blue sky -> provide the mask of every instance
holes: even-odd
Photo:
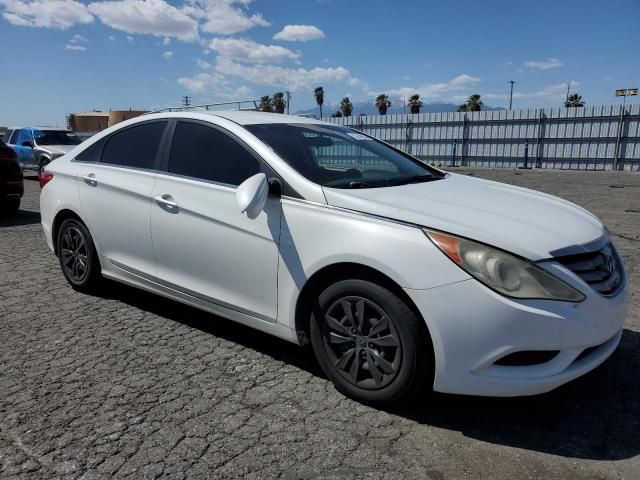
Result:
[[[527,1],[327,0],[155,0],[0,0],[0,44],[4,46],[2,57],[0,124],[64,124],[64,114],[74,111],[164,107],[179,104],[182,95],[191,95],[194,103],[258,97],[281,90],[292,90],[292,111],[313,107],[312,89],[320,84],[326,89],[326,103],[336,102],[348,95],[354,101],[370,100],[380,92],[399,96],[419,92],[425,102],[462,102],[469,94],[480,93],[488,106],[508,106],[508,80],[515,80],[514,108],[562,105],[568,81],[589,105],[620,103],[613,95],[615,88],[640,87],[640,0]]]

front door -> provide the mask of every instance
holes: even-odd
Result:
[[[203,122],[180,120],[176,125],[169,152],[166,172],[159,172],[152,195],[154,202],[151,212],[151,230],[159,281],[182,292],[267,321],[275,321],[277,314],[277,272],[281,206],[278,198],[270,197],[262,213],[253,220],[240,212],[236,200],[236,187],[244,180],[260,172],[262,163],[254,153],[225,131]]]

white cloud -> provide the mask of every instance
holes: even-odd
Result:
[[[388,91],[387,93],[393,95],[405,96],[417,93],[421,95],[426,101],[440,100],[458,92],[464,91],[476,86],[481,82],[481,79],[467,74],[461,74],[446,82],[427,84],[415,87],[405,87]],[[470,92],[470,94],[475,92]]]
[[[209,69],[213,66],[211,64],[199,58],[195,60],[198,67],[199,68],[203,70]]]
[[[290,60],[296,61],[300,58],[300,53],[294,52],[284,47],[272,45],[263,45],[247,39],[221,38],[214,38],[209,45],[210,48],[217,51],[221,56],[232,59],[236,61],[252,63],[281,63]]]
[[[166,51],[161,54],[161,55],[164,59],[169,60],[171,60],[174,54],[174,51]]]
[[[316,67],[312,69],[296,68],[287,68],[282,66],[257,64],[253,65],[245,65],[224,57],[219,58],[215,66],[216,72],[223,75],[236,76],[253,84],[274,86],[280,88],[287,88],[294,91],[305,90],[322,83],[336,81],[351,81],[351,74],[345,67],[329,68]]]
[[[173,6],[163,0],[117,0],[111,1],[94,2],[88,5],[89,11],[95,15],[104,23],[112,28],[133,34],[147,34],[165,37],[173,37],[190,42],[198,39],[198,22],[187,15],[184,11]]]
[[[550,58],[540,61],[528,61],[524,63],[524,67],[530,69],[545,70],[560,67],[564,65],[558,58]]]
[[[253,0],[187,0],[189,5],[182,10],[192,17],[203,21],[201,28],[204,32],[215,34],[228,35],[246,31],[256,26],[271,26],[270,22],[265,19],[262,15],[258,13],[251,15],[241,7],[247,7]]]
[[[129,43],[134,43],[135,39],[133,36],[127,35],[126,38]]]
[[[88,39],[82,35],[76,34],[71,38],[70,43],[73,44],[84,43],[88,42]]]
[[[311,25],[286,25],[283,30],[277,33],[273,37],[274,40],[291,41],[300,41],[305,42],[311,40],[322,39],[326,37],[323,31],[316,27]]]
[[[54,28],[64,30],[76,24],[87,24],[93,22],[93,17],[83,3],[73,0],[39,0],[31,1],[9,0],[0,0],[0,4],[4,7],[3,15],[5,19],[14,25],[47,28]]]
[[[539,90],[528,92],[515,91],[513,95],[513,99],[541,100],[548,101],[561,101],[566,98],[568,83],[564,83],[549,85]],[[509,94],[507,92],[503,93],[482,93],[482,97],[488,99],[503,99],[505,100],[509,98]],[[570,81],[572,89],[579,87],[580,83],[574,80]]]
[[[231,99],[235,100],[247,97],[252,93],[250,88],[244,86],[234,87],[226,77],[216,72],[200,72],[191,77],[184,77],[178,78],[177,83],[191,92],[198,93],[207,93],[211,95],[217,100],[227,100]]]
[[[78,51],[85,51],[88,49],[82,45],[68,44],[66,46],[65,44],[65,49],[69,50]]]
[[[163,40],[162,44],[165,46],[169,45],[171,41],[172,40],[168,37],[164,37]]]
[[[114,41],[116,40],[115,36],[111,35],[107,38],[109,38],[109,40]]]

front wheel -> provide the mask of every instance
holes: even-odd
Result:
[[[101,278],[99,259],[91,236],[85,225],[77,219],[72,218],[64,221],[60,227],[57,237],[57,248],[59,260],[65,278],[74,289],[87,293],[91,293],[100,282]]]
[[[39,162],[38,171],[38,176],[40,177],[43,173],[46,167],[50,162],[49,160],[43,159]]]
[[[310,329],[312,346],[321,368],[338,389],[347,395],[366,403],[384,405],[411,398],[433,383],[433,350],[429,336],[422,322],[403,300],[383,286],[364,280],[355,279],[340,281],[326,288],[320,295],[313,312]]]

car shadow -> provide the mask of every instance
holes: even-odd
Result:
[[[41,222],[41,217],[39,212],[30,211],[26,210],[19,210],[16,212],[11,214],[4,212],[0,211],[0,227],[24,226],[26,225],[37,224]]]
[[[621,460],[640,455],[640,333],[625,328],[619,348],[607,362],[592,372],[550,393],[530,397],[508,398],[496,398],[441,394],[436,393],[416,400],[412,404],[385,409],[390,414],[399,416],[421,424],[457,431],[468,437],[486,442],[572,458],[598,460]],[[309,348],[302,348],[250,328],[182,304],[114,282],[108,282],[108,286],[101,295],[106,298],[116,299],[135,307],[255,350],[325,379]]]

